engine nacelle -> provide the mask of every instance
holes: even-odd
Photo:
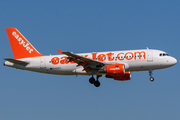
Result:
[[[125,74],[123,75],[117,76],[113,76],[114,80],[123,81],[130,80],[131,78],[131,73],[129,72],[125,72]]]
[[[113,78],[114,80],[123,81],[130,80],[131,79],[131,75],[130,71],[126,72],[124,73],[126,74],[116,75],[117,76],[106,75],[106,78]]]
[[[124,64],[113,64],[111,65],[106,65],[100,70],[98,71],[101,73],[107,73],[107,75],[114,76],[124,75],[125,71]]]

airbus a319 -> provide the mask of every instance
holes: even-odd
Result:
[[[154,70],[161,69],[173,66],[177,63],[176,59],[170,56],[165,52],[160,50],[148,49],[131,50],[119,51],[100,52],[84,53],[75,54],[71,52],[61,51],[60,49],[58,55],[49,55],[51,56],[44,55],[38,52],[22,34],[15,28],[8,28],[6,29],[14,57],[14,59],[10,58],[3,58],[7,61],[3,63],[6,66],[31,71],[50,74],[63,75],[86,75],[91,76],[88,81],[96,87],[100,87],[99,77],[102,77],[104,74],[106,78],[110,78],[115,80],[122,81],[131,80],[131,72],[136,71],[149,71],[150,81],[154,81],[154,78],[152,76],[152,71]],[[93,77],[96,76],[96,79]]]

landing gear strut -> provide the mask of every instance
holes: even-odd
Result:
[[[103,76],[101,75],[97,75],[97,80],[95,80],[93,76],[89,79],[89,81],[92,85],[93,83],[95,87],[99,87],[100,85],[100,83],[98,79],[100,79],[98,78]]]
[[[154,79],[152,76],[152,70],[149,70],[150,80],[151,81],[152,81],[153,83]]]

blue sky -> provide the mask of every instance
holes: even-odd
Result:
[[[42,1],[33,0],[29,1],[19,0],[0,1],[0,29],[1,37],[0,52],[1,58],[0,71],[1,75],[0,82],[0,119],[3,120],[68,120],[82,119],[91,120],[120,120],[118,119],[129,120],[135,119],[142,120],[160,120],[179,119],[180,100],[179,91],[180,93],[179,67],[179,63],[170,68],[153,71],[155,82],[149,82],[149,75],[147,71],[143,72],[132,72],[132,80],[122,82],[111,79],[107,79],[104,77],[100,78],[101,86],[96,88],[88,82],[89,76],[61,76],[44,74],[20,70],[3,66],[4,58],[13,58],[12,51],[8,39],[5,28],[16,27],[34,46],[38,51],[45,55],[54,54],[58,54],[57,49],[79,53],[83,52],[108,51],[136,49],[143,49],[147,47],[153,49],[157,49],[165,51],[178,60],[180,59],[179,55],[180,23],[180,1],[176,0],[151,0],[153,1],[139,0],[136,1],[132,0],[123,1],[117,0],[98,0],[85,1],[81,0],[51,1],[46,0]]]

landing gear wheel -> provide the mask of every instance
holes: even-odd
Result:
[[[90,83],[93,84],[94,84],[95,80],[94,77],[91,77],[89,80]]]
[[[152,81],[153,83],[154,79],[153,77],[152,77],[150,77],[150,81]]]
[[[100,82],[99,81],[95,81],[94,84],[95,87],[99,87],[100,86]]]
[[[152,70],[149,70],[150,80],[151,81],[152,81],[153,83],[154,79],[152,76]]]

